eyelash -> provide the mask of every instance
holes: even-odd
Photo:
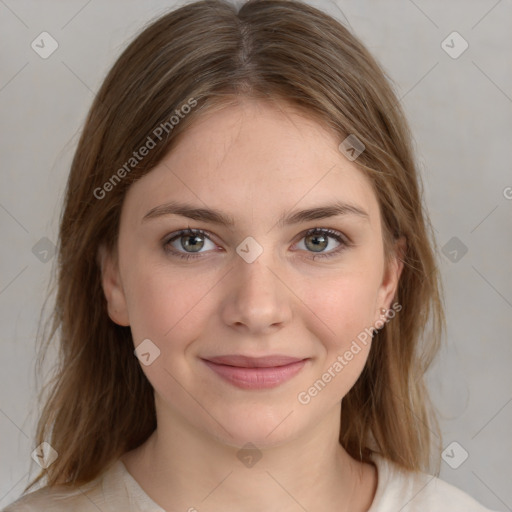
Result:
[[[333,257],[337,255],[347,248],[351,246],[351,244],[343,234],[338,231],[326,228],[312,228],[301,235],[301,237],[299,241],[308,236],[313,235],[327,235],[341,244],[339,247],[326,253],[313,254],[312,258],[313,260]],[[165,250],[172,255],[184,260],[196,259],[200,257],[202,253],[193,254],[191,253],[183,253],[170,248],[170,243],[179,238],[185,235],[201,235],[213,242],[207,232],[201,229],[193,229],[190,228],[181,230],[165,241],[163,245]]]

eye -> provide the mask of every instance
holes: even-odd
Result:
[[[198,258],[203,253],[199,251],[205,247],[205,240],[209,242],[213,247],[209,249],[213,249],[216,247],[204,231],[199,229],[192,229],[188,228],[188,229],[179,231],[179,232],[171,236],[164,244],[165,249],[172,254],[180,258],[187,259]]]
[[[299,249],[304,250],[312,255],[312,260],[333,257],[351,245],[347,238],[341,233],[332,229],[320,228],[312,228],[302,235],[300,246],[303,240],[305,241]],[[212,241],[206,232],[200,229],[193,229],[189,228],[173,234],[164,242],[164,249],[173,256],[186,260],[198,258],[207,251],[202,251],[206,243],[206,249],[214,250],[216,246]],[[338,245],[327,252],[326,249],[333,245],[329,240],[335,240]],[[212,245],[209,249],[207,246],[207,241]]]
[[[343,234],[335,230],[323,228],[313,228],[305,233],[300,241],[304,240],[303,246],[306,251],[314,253],[312,259],[327,258],[335,256],[348,247],[350,244]],[[334,244],[329,242],[329,239],[336,241],[338,245],[324,253],[325,249],[326,249]]]

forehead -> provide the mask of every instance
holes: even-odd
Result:
[[[228,106],[200,117],[187,129],[171,152],[152,170],[129,188],[125,203],[130,217],[141,219],[152,207],[177,199],[202,207],[213,208],[231,213],[240,223],[275,222],[282,212],[342,201],[359,205],[367,211],[373,224],[379,221],[378,203],[369,179],[339,151],[340,137],[323,124],[284,104],[279,105],[253,100],[242,100],[239,104]]]

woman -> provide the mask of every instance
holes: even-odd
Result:
[[[61,364],[39,423],[35,456],[43,470],[27,489],[46,476],[46,486],[23,497],[5,510],[270,511],[448,511],[483,512],[487,510],[466,494],[428,474],[431,456],[439,455],[438,428],[422,377],[438,349],[444,322],[439,277],[406,120],[381,68],[356,37],[323,12],[294,0],[253,0],[237,8],[221,0],[190,3],[157,19],[130,44],[108,74],[92,106],[72,164],[60,229],[58,292],[50,339],[60,330]]]

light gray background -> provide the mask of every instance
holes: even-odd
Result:
[[[461,445],[447,451],[452,465],[466,449],[470,457],[456,470],[443,461],[441,477],[466,491],[488,507],[500,511],[512,510],[511,466],[512,386],[512,274],[511,270],[512,222],[512,179],[512,1],[394,0],[388,1],[325,0],[312,2],[351,27],[390,74],[411,123],[425,184],[426,199],[441,248],[454,236],[469,250],[455,263],[453,253],[439,254],[445,286],[448,327],[444,351],[429,376],[434,400],[441,412],[444,447],[455,441]],[[1,168],[0,210],[1,239],[0,262],[1,381],[0,392],[0,508],[19,496],[30,477],[39,469],[30,457],[37,414],[34,337],[54,258],[44,264],[31,249],[44,236],[56,243],[58,218],[66,179],[80,129],[95,92],[115,58],[147,21],[175,5],[172,1],[34,1],[0,0],[1,60],[0,64]],[[46,60],[31,49],[31,42],[45,30],[57,40],[60,47]],[[458,59],[452,59],[440,45],[452,31],[458,31],[470,46]]]

